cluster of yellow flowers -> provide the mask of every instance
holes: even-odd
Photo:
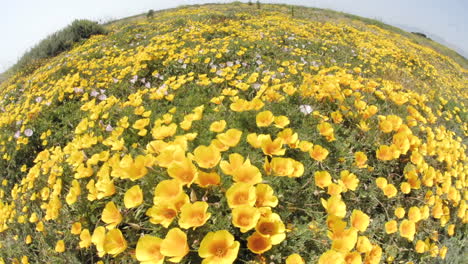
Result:
[[[233,263],[243,255],[259,263],[299,264],[308,261],[338,264],[379,263],[384,255],[390,263],[399,255],[386,250],[391,247],[404,248],[393,236],[399,235],[412,245],[409,251],[444,258],[449,250],[438,234],[454,237],[455,230],[468,222],[467,205],[466,120],[467,72],[450,59],[394,33],[358,22],[350,24],[313,22],[307,19],[294,19],[278,11],[241,12],[214,25],[216,16],[223,17],[228,9],[222,6],[187,8],[160,13],[157,21],[136,21],[124,26],[115,24],[109,36],[95,36],[66,54],[53,59],[30,75],[16,75],[0,86],[0,154],[6,169],[0,192],[0,249],[24,241],[23,249],[34,244],[48,254],[65,254],[76,251],[87,252],[104,260],[114,258],[150,263],[197,261],[204,263]],[[317,202],[317,208],[300,208],[319,213],[293,218],[283,202],[289,199],[280,184],[303,184],[293,195],[300,197],[305,189]],[[291,246],[277,260],[268,252],[286,247],[289,232],[293,233],[302,226],[320,237],[320,253]],[[40,253],[22,252],[23,256],[13,256],[13,252],[0,253],[0,262],[40,261]],[[338,63],[320,59],[334,54],[346,47],[354,50]],[[60,112],[51,118],[51,113],[65,105],[77,112]],[[367,207],[366,198],[377,203],[378,209]],[[438,226],[424,226],[424,221],[438,222]],[[397,78],[408,78],[412,89]],[[440,67],[432,61],[443,61],[448,67]],[[283,109],[285,101],[291,109]]]

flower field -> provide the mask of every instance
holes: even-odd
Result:
[[[158,12],[151,18],[142,17],[108,24],[108,35],[97,35],[75,46],[72,50],[45,61],[30,74],[16,73],[0,85],[0,263],[226,263],[318,263],[322,264],[397,263],[462,263],[467,257],[467,200],[468,70],[452,57],[429,45],[430,41],[383,26],[329,11],[274,5],[250,6],[245,4],[191,6]]]

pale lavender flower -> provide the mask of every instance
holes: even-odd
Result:
[[[312,107],[309,105],[300,105],[300,107],[299,107],[301,112],[307,115],[311,113],[312,113]]]

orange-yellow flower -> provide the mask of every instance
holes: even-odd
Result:
[[[410,241],[412,241],[414,238],[415,232],[416,230],[415,223],[412,221],[404,219],[400,224],[399,231],[401,236],[406,238]]]
[[[55,251],[59,253],[61,253],[65,251],[65,245],[63,240],[59,240],[59,242],[58,240],[55,247]]]
[[[340,181],[340,185],[343,185],[346,192],[349,188],[349,190],[355,191],[359,183],[359,180],[355,174],[351,173],[347,170],[343,170],[345,171],[341,171],[340,176],[341,177]]]
[[[270,111],[265,111],[258,113],[256,117],[256,123],[258,127],[267,127],[271,125],[275,118],[272,112]]]
[[[127,190],[124,196],[124,204],[126,208],[133,208],[138,206],[142,204],[143,200],[143,193],[139,185],[136,185]]]
[[[285,231],[285,226],[281,219],[279,215],[275,213],[272,213],[266,216],[262,216],[257,223],[256,227],[256,231],[263,236],[269,237],[271,244],[275,245],[280,243],[286,238]]]
[[[348,252],[350,253],[346,254],[345,259],[346,264],[360,264],[362,263],[362,259],[361,255],[357,252],[353,251],[354,252]]]
[[[216,264],[220,263],[225,264],[232,264],[236,259],[238,254],[240,243],[234,240],[234,236],[226,230],[220,230],[215,232],[210,232],[202,239],[198,253],[201,258],[203,258],[202,264]]]
[[[376,157],[380,160],[387,161],[391,160],[395,158],[395,149],[391,146],[383,145],[382,144],[376,152]]]
[[[367,237],[363,236],[359,236],[356,245],[356,250],[361,253],[365,253],[371,251],[372,249],[372,245]]]
[[[76,222],[72,224],[71,233],[75,235],[77,235],[81,233],[82,226],[80,222]]]
[[[317,161],[321,162],[321,161],[325,160],[329,153],[329,151],[321,146],[319,145],[314,145],[312,149],[309,152],[310,157]]]
[[[260,233],[256,232],[255,232],[250,236],[248,237],[247,241],[247,245],[248,249],[254,253],[259,254],[261,254],[271,249],[272,245],[271,241],[270,241],[269,237],[261,235]]]
[[[274,195],[274,191],[269,184],[257,184],[256,187],[256,201],[255,206],[258,207],[276,207],[278,203],[278,198]]]
[[[221,158],[221,154],[218,149],[210,145],[211,146],[207,146],[199,145],[194,151],[194,159],[200,167],[205,168],[212,168],[217,165]]]
[[[342,200],[340,195],[333,195],[335,196],[331,196],[328,200],[321,199],[321,201],[323,206],[326,210],[329,215],[333,215],[338,217],[341,218],[345,217],[346,213],[346,205]]]
[[[113,201],[109,201],[106,205],[102,213],[102,221],[106,223],[108,229],[112,229],[116,227],[122,220],[122,216]]]
[[[276,116],[274,122],[276,127],[281,128],[283,128],[289,125],[290,121],[287,116],[281,115],[283,116]]]
[[[92,241],[91,240],[91,235],[88,229],[84,229],[80,234],[80,238],[79,247],[82,248],[86,248],[90,246]]]
[[[183,194],[183,189],[182,185],[180,181],[176,179],[172,179],[170,180],[164,180],[158,183],[155,189],[153,202],[156,204],[160,201],[170,201],[176,199],[181,195]]]
[[[230,129],[225,132],[217,135],[217,139],[221,141],[224,144],[230,147],[233,147],[237,145],[242,135],[242,131],[241,131],[237,129]]]
[[[298,254],[296,253],[294,253],[290,255],[286,258],[286,264],[305,264],[305,262],[303,258]]]
[[[347,253],[353,249],[357,241],[357,230],[352,228],[348,229],[346,229],[340,232],[337,232],[337,234],[333,233],[332,242],[332,249],[338,251],[338,252]]]
[[[398,224],[397,221],[393,220],[391,220],[385,223],[385,230],[387,234],[391,234],[397,232],[398,228]]]
[[[295,146],[298,141],[298,134],[294,132],[290,127],[279,132],[277,135],[278,138],[282,138],[284,144],[287,144],[291,146]]]
[[[366,214],[359,210],[355,210],[357,209],[353,210],[351,217],[351,225],[358,230],[362,232],[364,232],[367,228],[370,222],[370,217]]]
[[[421,219],[422,218],[420,209],[417,207],[414,206],[410,208],[408,212],[408,219],[416,223],[420,221]]]
[[[225,120],[221,120],[219,121],[215,121],[212,123],[211,124],[209,129],[210,131],[218,133],[221,132],[225,129],[226,125],[226,121]]]
[[[320,256],[318,263],[319,264],[345,264],[345,262],[344,255],[340,252],[338,252],[334,250],[328,250]]]
[[[99,256],[102,257],[106,253],[104,250],[104,240],[106,235],[106,231],[105,227],[101,226],[100,226],[95,229],[94,228],[93,234],[91,238],[91,242],[95,245]]]
[[[160,224],[166,228],[169,226],[177,215],[177,210],[174,204],[170,202],[166,201],[165,202],[161,201],[150,208],[146,211],[146,215],[150,217],[149,221],[154,224]]]
[[[290,158],[275,157],[273,158],[272,158],[269,164],[271,171],[272,172],[277,176],[289,176],[293,174],[294,170],[294,160]]]
[[[330,142],[335,140],[334,134],[334,130],[330,123],[326,122],[321,122],[321,123],[317,125],[317,129],[322,136],[324,137]]]
[[[418,240],[416,243],[415,247],[415,251],[418,253],[424,253],[427,249],[426,243],[422,242],[424,241]]]
[[[255,207],[248,205],[245,205],[234,208],[232,211],[232,224],[236,227],[240,228],[240,232],[244,233],[250,230],[255,227],[260,217],[260,213],[258,209]]]
[[[394,185],[392,184],[387,184],[383,189],[384,194],[389,198],[395,197],[398,191]]]
[[[230,208],[234,208],[243,205],[248,205],[252,206],[255,204],[256,200],[256,191],[254,186],[250,184],[241,182],[237,182],[239,183],[234,183],[226,192],[226,196],[228,204]]]
[[[373,245],[372,250],[366,253],[364,263],[369,264],[376,264],[380,263],[381,258],[382,254],[382,250],[380,246],[376,245]]]
[[[143,263],[148,264],[162,264],[164,261],[164,257],[161,253],[160,250],[162,239],[157,237],[148,235],[145,235],[140,237],[137,243],[136,248],[135,255],[137,260]]]
[[[397,207],[399,208],[396,208],[394,212],[395,216],[399,219],[403,218],[405,214],[405,209],[401,207]]]
[[[160,249],[161,254],[167,257],[170,257],[169,261],[177,263],[181,261],[184,256],[189,252],[189,247],[187,241],[187,235],[183,231],[178,228],[172,228],[167,234],[163,241],[161,242]]]
[[[283,139],[281,138],[276,138],[276,139],[272,141],[270,135],[266,136],[261,139],[261,143],[260,145],[264,154],[269,156],[278,155],[276,156],[281,156],[285,154],[285,149],[281,147],[283,147]]]
[[[105,236],[103,244],[104,251],[108,254],[113,255],[114,257],[123,252],[127,247],[127,242],[119,229],[111,229]]]
[[[326,171],[317,171],[314,173],[315,185],[318,187],[322,188],[322,189],[327,187],[332,183],[332,179],[330,174]]]
[[[199,171],[198,176],[195,182],[201,187],[204,188],[206,188],[212,185],[219,185],[221,181],[221,179],[218,173],[214,172],[207,172]]]
[[[355,165],[359,168],[364,168],[368,166],[366,164],[368,159],[365,153],[360,151],[355,153]]]
[[[262,176],[260,171],[256,166],[252,165],[249,158],[247,158],[243,164],[235,170],[234,170],[232,175],[235,182],[243,182],[251,184],[256,184],[261,182],[262,180]]]
[[[208,206],[207,202],[199,201],[192,204],[188,203],[182,206],[179,221],[179,226],[182,228],[187,229],[192,227],[194,229],[197,227],[203,226],[210,217],[212,213],[207,213]]]
[[[224,174],[232,176],[236,170],[238,170],[244,163],[244,157],[241,155],[237,153],[233,153],[229,155],[229,162],[224,160],[223,159],[220,163],[220,167]]]
[[[187,185],[189,187],[195,180],[198,174],[198,171],[196,167],[189,158],[186,158],[180,162],[175,162],[171,164],[167,170],[169,176],[180,181],[183,185]]]

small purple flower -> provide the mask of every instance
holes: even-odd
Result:
[[[16,139],[20,137],[20,133],[21,133],[19,130],[15,132],[14,137]]]
[[[105,129],[108,133],[109,132],[113,131],[113,127],[109,124],[108,124]]]
[[[107,96],[104,94],[100,94],[102,95],[99,95],[98,99],[102,101],[103,101],[107,99]]]

